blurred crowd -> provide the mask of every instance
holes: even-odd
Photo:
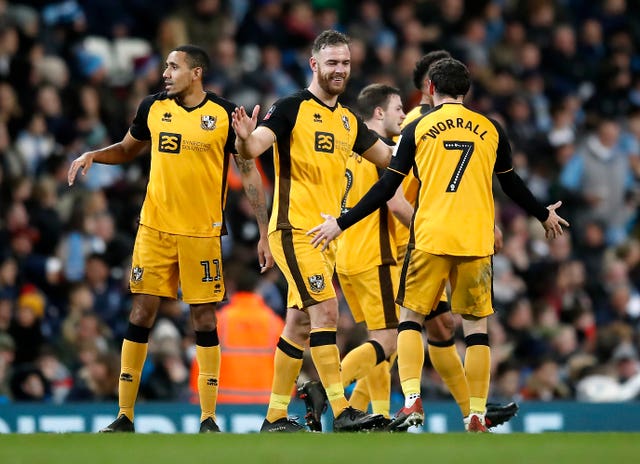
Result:
[[[351,35],[351,78],[341,103],[351,106],[361,88],[376,81],[399,87],[407,112],[421,99],[411,76],[416,61],[426,52],[443,47],[469,66],[474,86],[465,103],[500,121],[511,138],[516,169],[542,203],[564,201],[560,213],[572,226],[562,238],[547,243],[541,226],[501,196],[497,196],[497,221],[504,233],[504,250],[494,257],[495,316],[489,322],[493,365],[491,395],[496,400],[543,400],[626,401],[640,398],[640,237],[636,223],[640,196],[640,0],[353,0],[128,0],[0,1],[0,401],[45,401],[52,402],[116,400],[120,346],[131,300],[127,290],[131,252],[148,173],[149,157],[142,155],[130,164],[117,166],[96,165],[70,189],[65,178],[69,162],[84,152],[121,140],[142,97],[160,90],[166,53],[179,44],[194,43],[209,51],[214,66],[206,79],[207,88],[239,105],[269,107],[274,100],[308,85],[310,44],[319,31],[332,28]],[[179,301],[165,300],[152,333],[140,394],[143,399],[189,400],[189,370],[195,345],[186,306]],[[232,296],[237,276],[258,268],[254,252],[258,230],[235,173],[231,169],[227,216],[230,234],[224,238],[226,288]],[[278,315],[285,314],[286,289],[277,269],[261,276],[256,291]],[[355,325],[342,298],[339,343],[342,354],[361,343],[365,331]],[[442,399],[449,396],[427,362],[424,378],[425,398]],[[268,189],[274,178],[268,157],[261,166]],[[305,375],[314,375],[308,362]]]

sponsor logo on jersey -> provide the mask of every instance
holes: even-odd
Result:
[[[341,118],[344,126],[347,131],[350,131],[350,126],[348,117],[346,115],[342,115]]]
[[[272,105],[267,112],[264,117],[263,120],[265,120],[265,121],[269,119],[274,111],[275,111],[276,106],[274,105]]]
[[[171,122],[172,114],[170,112],[166,112],[163,114],[162,121],[165,122]]]
[[[203,115],[201,117],[201,128],[205,130],[213,130],[216,128],[217,116]]]
[[[134,266],[132,269],[131,274],[131,280],[134,282],[140,282],[142,279],[144,270],[143,268],[138,266]]]
[[[129,373],[121,373],[120,376],[120,381],[129,382],[133,382],[133,376]]]
[[[330,153],[334,153],[334,136],[332,133],[316,131],[315,134],[315,150],[319,152]]]
[[[159,137],[159,142],[158,151],[164,153],[169,153],[176,154],[180,152],[182,136],[181,134],[172,133],[164,132],[160,132]]]
[[[322,119],[321,114],[317,113],[313,114],[314,122],[321,123],[322,123]]]
[[[314,292],[318,293],[324,290],[325,288],[325,282],[324,278],[322,274],[314,274],[316,275],[309,276],[308,279],[310,286],[311,290]]]

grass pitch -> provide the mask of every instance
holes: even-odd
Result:
[[[640,433],[554,433],[532,434],[489,434],[475,435],[460,433],[438,434],[390,434],[382,433],[360,434],[302,434],[226,434],[204,435],[178,434],[115,434],[109,435],[87,434],[16,434],[0,435],[0,464],[50,464],[101,463],[144,464],[148,463],[197,464],[201,463],[266,464],[335,464],[342,463],[357,464],[466,463],[487,464],[507,463],[511,464],[570,463],[582,464],[601,463],[621,464],[638,462],[640,454]]]

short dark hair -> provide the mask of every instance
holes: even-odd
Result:
[[[315,54],[326,47],[330,46],[345,45],[349,45],[350,41],[349,37],[342,33],[334,30],[325,30],[317,36],[313,43],[312,48],[312,54]]]
[[[460,96],[465,96],[469,90],[471,85],[470,74],[466,66],[461,62],[452,58],[445,58],[434,63],[429,69],[428,76],[434,86],[436,93],[444,96],[448,96],[456,98]]]
[[[182,45],[174,49],[173,51],[182,52],[186,53],[186,60],[191,69],[198,67],[202,68],[204,76],[209,71],[210,65],[210,59],[206,51],[202,48],[198,46],[194,45],[186,44],[188,45]]]
[[[452,58],[449,52],[445,50],[435,50],[424,55],[421,59],[417,61],[413,73],[413,82],[416,89],[420,90],[422,89],[422,85],[429,69],[432,64],[437,61],[446,58]]]
[[[372,117],[376,107],[386,108],[389,102],[389,98],[393,95],[400,95],[400,90],[387,84],[375,83],[369,85],[362,89],[357,98],[357,110],[361,117],[366,120]]]

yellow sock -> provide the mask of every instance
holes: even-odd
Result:
[[[199,366],[198,385],[198,390],[201,409],[201,422],[210,417],[215,420],[215,412],[217,400],[220,366],[220,358],[221,354],[219,345],[211,346],[202,346],[196,345],[196,358]]]
[[[445,346],[435,346],[428,343],[428,350],[430,359],[433,366],[441,377],[459,406],[459,407],[464,418],[469,414],[469,388],[464,368],[457,351],[455,345]]]
[[[140,377],[147,353],[148,343],[140,343],[134,342],[125,338],[122,345],[121,362],[121,370],[119,382],[119,411],[118,416],[123,414],[133,421],[134,417],[134,407],[137,396],[140,383]]]
[[[295,382],[302,366],[304,348],[301,346],[281,336],[274,357],[274,374],[272,384],[272,389],[266,417],[267,421],[274,422],[279,419],[287,417],[287,412]]]
[[[369,389],[369,394],[371,399],[372,411],[375,414],[381,414],[388,418],[390,411],[390,395],[391,385],[390,364],[387,360],[375,366],[366,378]]]
[[[368,405],[370,400],[368,382],[368,377],[366,377],[357,381],[353,391],[349,399],[349,405],[357,409],[364,411],[368,411]]]
[[[344,395],[344,389],[342,383],[340,371],[340,356],[338,348],[336,344],[336,328],[323,328],[321,329],[313,329],[310,333],[310,350],[311,356],[321,381],[326,391],[328,400],[331,406],[335,418],[349,405]]]
[[[469,386],[470,400],[470,412],[484,413],[486,409],[486,403],[489,389],[490,377],[490,369],[491,359],[489,346],[485,345],[472,345],[467,348],[464,363],[467,380]]]
[[[420,394],[420,386],[422,370],[424,362],[424,347],[421,332],[416,330],[401,330],[398,335],[397,345],[398,349],[398,370],[402,388],[405,397],[411,394]]]
[[[377,359],[376,351],[374,347],[371,343],[364,343],[352,350],[343,358],[341,365],[341,373],[342,385],[345,387],[357,380],[361,379],[367,376],[376,365]]]

